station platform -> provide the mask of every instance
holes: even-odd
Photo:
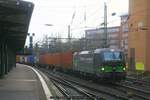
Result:
[[[43,80],[41,76],[37,75],[37,72],[34,71],[32,67],[25,65],[20,64],[16,64],[16,67],[11,70],[3,79],[0,79],[0,100],[48,100],[47,97],[52,95],[50,93],[50,92],[45,83],[43,83],[44,79]]]

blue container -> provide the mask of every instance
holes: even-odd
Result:
[[[29,64],[34,64],[35,60],[34,59],[34,55],[29,55],[27,59]]]

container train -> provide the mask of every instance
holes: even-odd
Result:
[[[106,48],[102,49],[99,49],[86,51],[76,52],[73,53],[72,51],[57,53],[48,53],[42,54],[40,55],[38,64],[41,66],[46,66],[49,68],[65,71],[81,75],[102,80],[108,79],[109,80],[114,80],[118,81],[123,80],[126,78],[126,73],[125,60],[123,51],[118,49],[113,49]]]
[[[24,54],[19,54],[21,55],[16,55],[16,63],[26,64],[33,65],[36,63],[35,60],[35,56],[34,55]]]

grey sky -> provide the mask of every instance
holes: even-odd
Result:
[[[29,29],[29,33],[35,33],[34,42],[34,43],[43,39],[44,34],[48,34],[50,36],[56,36],[67,37],[67,27],[70,23],[71,24],[71,31],[73,37],[79,37],[84,35],[85,26],[90,27],[97,27],[102,23],[103,23],[104,3],[104,1],[107,1],[108,9],[108,21],[109,25],[107,26],[118,25],[119,25],[119,16],[128,12],[128,0],[24,0],[26,1],[30,1],[35,3],[35,8],[32,17]],[[76,12],[75,15],[72,25],[71,22],[71,20],[74,12]],[[115,12],[116,12],[116,16],[111,16],[111,13]],[[53,24],[53,26],[47,26],[44,24]],[[85,11],[86,13],[86,22],[85,19]],[[26,43],[27,45],[28,43],[28,37]]]

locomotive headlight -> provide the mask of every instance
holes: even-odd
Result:
[[[103,72],[105,70],[103,66],[101,69]]]
[[[123,70],[125,71],[126,69],[124,66]]]

